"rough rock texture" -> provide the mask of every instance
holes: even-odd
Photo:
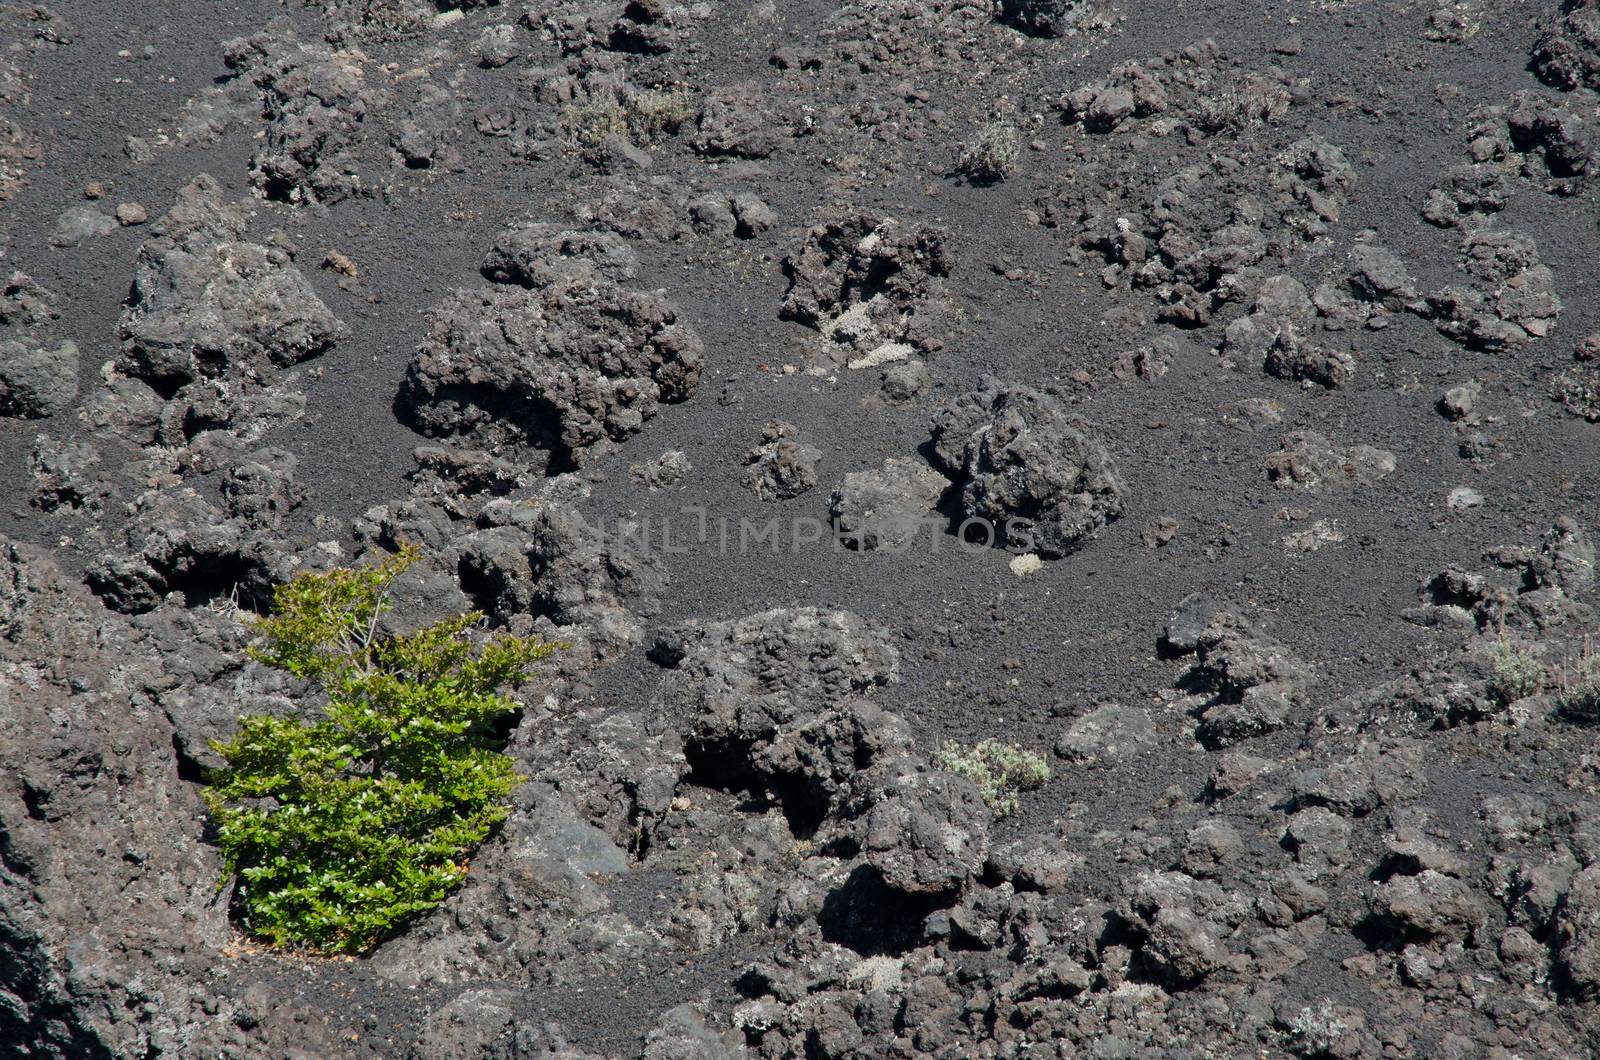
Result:
[[[254,377],[322,354],[348,332],[314,293],[285,251],[245,241],[247,220],[242,210],[223,204],[221,186],[204,176],[181,191],[177,202],[141,250],[132,291],[118,328],[124,346],[119,365],[128,373],[162,388],[175,388],[201,378]]]
[[[817,466],[823,457],[820,451],[800,441],[797,428],[792,424],[774,420],[763,427],[761,443],[746,453],[744,483],[755,495],[764,500],[779,500],[795,497],[815,487],[818,481]]]
[[[1232,321],[1225,330],[1224,353],[1244,361],[1259,361],[1268,374],[1290,381],[1315,383],[1330,388],[1346,385],[1356,374],[1355,358],[1346,350],[1324,348],[1312,338],[1319,310],[1304,285],[1290,275],[1278,275],[1264,281],[1247,314]],[[1359,271],[1352,276],[1352,286],[1364,281],[1365,273]],[[1357,271],[1365,267],[1363,263],[1356,264]]]
[[[892,457],[881,468],[847,474],[831,495],[830,510],[838,537],[849,547],[865,551],[880,549],[900,550],[909,546],[923,529],[940,497],[948,486],[948,481],[923,463]]]
[[[1540,262],[1536,246],[1530,238],[1501,228],[1468,232],[1462,246],[1462,268],[1477,283],[1469,289],[1447,288],[1428,298],[1440,332],[1467,344],[1493,350],[1522,346],[1549,333],[1562,309],[1552,271]]]
[[[672,668],[661,692],[662,708],[687,725],[690,739],[705,744],[750,744],[769,739],[806,709],[802,704],[831,701],[897,680],[899,669],[898,653],[882,634],[851,614],[807,609],[796,612],[768,612],[734,622],[678,627],[655,638],[652,655]]]
[[[1600,7],[1590,0],[1567,0],[1543,19],[1546,28],[1534,45],[1530,65],[1542,80],[1556,87],[1569,91],[1585,87],[1600,90]]]
[[[1082,546],[1110,521],[1122,514],[1127,490],[1108,452],[1083,421],[1069,414],[1057,398],[1028,386],[1003,384],[989,377],[980,389],[962,396],[937,412],[933,425],[933,452],[942,469],[961,485],[962,508],[967,518],[987,521],[994,540],[1020,550],[1058,558]]]
[[[943,331],[947,326],[944,283],[956,264],[939,230],[860,212],[841,221],[829,221],[810,229],[799,252],[785,259],[784,268],[790,284],[779,314],[806,325],[851,354],[870,355],[888,345],[904,344],[921,351],[937,351],[944,343]]]
[[[196,788],[172,753],[174,734],[166,713],[187,688],[209,685],[226,675],[229,683],[256,692],[256,681],[240,672],[237,654],[243,633],[235,623],[199,617],[186,632],[131,626],[109,615],[38,552],[0,543],[0,691],[1,831],[6,856],[0,871],[0,931],[9,957],[0,973],[0,1042],[42,1056],[113,1056],[195,1052],[247,1054],[270,1049],[333,1047],[319,1020],[296,1003],[251,1005],[250,992],[224,966],[220,951],[231,942],[225,897],[216,895],[217,854],[203,838],[203,812]],[[183,666],[158,664],[162,644],[188,645]],[[149,954],[151,974],[139,974],[129,963],[133,951]]]
[[[481,270],[487,279],[499,284],[517,284],[529,288],[549,286],[581,267],[589,267],[605,279],[620,283],[633,278],[640,268],[637,254],[628,244],[613,233],[572,231],[544,222],[528,221],[513,224],[501,233],[485,257]]]
[[[651,553],[634,550],[629,543],[588,524],[578,512],[557,502],[531,505],[503,499],[488,503],[476,519],[481,528],[462,539],[460,568],[463,585],[483,610],[505,623],[520,615],[549,619],[559,626],[585,625],[604,641],[634,641],[641,635],[635,618],[654,614],[667,579],[658,561]]]
[[[1004,19],[1027,33],[1052,37],[1068,36],[1086,29],[1097,28],[1109,22],[1106,8],[1093,0],[1002,0],[1001,12]]]
[[[1056,754],[1072,762],[1088,764],[1110,763],[1137,753],[1144,747],[1155,742],[1154,724],[1148,713],[1140,708],[1132,708],[1109,702],[1097,707],[1074,720],[1058,739],[1054,748]]]
[[[1321,490],[1343,485],[1362,485],[1378,481],[1394,471],[1397,461],[1393,453],[1366,444],[1346,448],[1338,447],[1317,432],[1303,431],[1286,436],[1279,451],[1270,454],[1264,459],[1268,477],[1279,489],[1311,491]]]
[[[226,44],[223,58],[233,77],[251,86],[267,131],[264,142],[251,159],[252,176],[265,197],[298,203],[335,201],[364,190],[352,151],[368,109],[370,92],[363,69],[366,59],[358,50],[332,48],[325,44],[301,41],[290,27],[281,24]]]
[[[26,340],[0,339],[0,416],[31,418],[49,417],[68,409],[76,399],[79,351],[75,343],[67,340],[48,346]]]
[[[272,585],[294,570],[295,560],[279,532],[283,516],[300,504],[301,496],[294,482],[295,458],[282,451],[263,450],[228,469],[222,506],[212,505],[191,487],[149,490],[134,500],[123,547],[107,554],[89,573],[89,585],[115,609],[134,613],[152,610],[169,593],[182,593],[188,607],[228,599],[259,607],[268,602]]]
[[[545,451],[553,468],[582,463],[594,447],[605,441],[619,441],[639,431],[666,404],[691,398],[699,381],[703,354],[700,338],[663,296],[626,290],[600,275],[564,270],[546,285],[527,288],[511,285],[455,292],[429,310],[427,338],[408,368],[401,399],[419,430],[433,437],[464,436],[491,443],[514,443]]]
[[[45,324],[59,317],[59,311],[53,307],[58,297],[25,273],[17,270],[12,272],[0,288],[0,325],[27,328]]]
[[[1314,134],[1291,140],[1274,134],[1298,100],[1284,72],[1274,66],[1252,73],[1232,67],[1214,41],[1204,40],[1154,61],[1119,63],[1109,78],[1067,91],[1056,104],[1067,121],[1115,142],[1090,162],[1100,193],[1070,190],[1040,201],[1042,222],[1069,231],[1084,263],[1099,258],[1103,283],[1112,288],[1127,283],[1154,296],[1160,317],[1182,328],[1205,327],[1225,305],[1249,302],[1268,262],[1327,232],[1339,220],[1341,204],[1355,184],[1355,172],[1340,146]],[[1193,142],[1213,141],[1211,161],[1164,166],[1161,182],[1152,190],[1139,153],[1129,141],[1181,132]]]
[[[0,2],[0,1053],[4,1056],[523,1060],[527,1058],[1561,1057],[1592,1053],[1600,994],[1596,475],[1600,463],[1596,3],[1582,0],[1254,5],[1227,0],[830,0],[829,4],[407,0],[54,5]],[[311,690],[249,660],[252,615],[294,571],[374,562],[411,542],[426,558],[396,583],[380,636],[477,608],[486,627],[559,640],[497,733],[526,782],[447,900],[350,962],[277,951],[239,933],[198,789],[241,713],[316,716]]]

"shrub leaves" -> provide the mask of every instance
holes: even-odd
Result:
[[[238,877],[234,908],[246,930],[276,943],[330,952],[364,951],[409,918],[438,904],[465,877],[467,857],[507,815],[507,798],[522,779],[499,749],[493,723],[518,709],[499,689],[520,682],[530,665],[554,652],[556,646],[510,635],[476,636],[483,617],[474,612],[450,618],[408,635],[387,637],[378,630],[379,617],[392,607],[387,587],[420,556],[410,547],[375,567],[303,574],[275,590],[273,614],[259,622],[252,657],[317,685],[327,697],[321,720],[256,715],[243,717],[233,740],[213,744],[227,765],[216,772],[205,795],[217,827],[228,879]]]

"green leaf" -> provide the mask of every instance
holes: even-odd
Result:
[[[494,721],[519,709],[500,689],[522,683],[531,667],[558,649],[535,639],[483,634],[484,616],[468,612],[403,636],[383,637],[377,619],[392,606],[387,591],[393,579],[421,558],[410,546],[374,567],[305,573],[276,589],[272,615],[259,621],[251,656],[319,687],[326,702],[318,719],[245,715],[233,739],[212,744],[226,764],[209,775],[205,801],[217,827],[227,878],[237,876],[236,911],[245,929],[276,944],[334,952],[358,952],[369,948],[411,918],[435,906],[465,879],[465,861],[509,813],[508,798],[522,779],[494,736]]]

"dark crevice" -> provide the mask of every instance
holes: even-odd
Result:
[[[1402,925],[1389,916],[1375,913],[1366,916],[1352,927],[1351,931],[1355,938],[1370,950],[1380,952],[1398,953],[1404,949],[1407,943],[1421,937],[1420,933],[1407,931]]]
[[[187,752],[179,735],[174,732],[171,741],[177,772],[180,780],[192,784],[202,784],[206,782],[206,768]]]
[[[270,586],[257,564],[236,554],[225,553],[211,556],[195,557],[192,562],[169,573],[166,579],[166,592],[181,592],[187,609],[206,606],[220,599],[231,599],[241,607],[258,612],[264,611],[270,603]]]
[[[784,815],[792,834],[798,839],[811,839],[826,819],[831,806],[830,797],[815,780],[800,774],[764,774],[750,767],[751,744],[736,740],[702,741],[692,740],[685,744],[685,756],[689,769],[683,781],[688,784],[743,795],[747,800],[744,808],[758,813],[776,805]]]
[[[25,781],[22,786],[22,794],[25,807],[30,818],[40,821],[45,821],[49,820],[46,808],[48,801],[48,793],[41,791]]]
[[[900,956],[921,944],[924,936],[924,922],[930,913],[953,904],[959,898],[956,893],[908,896],[889,887],[875,868],[863,864],[854,869],[843,885],[828,894],[824,901],[819,923],[824,940],[846,947],[864,956]]]
[[[553,403],[535,396],[512,396],[497,388],[485,386],[443,386],[429,393],[408,375],[392,404],[393,412],[403,424],[420,434],[433,438],[446,438],[469,432],[450,429],[450,425],[479,420],[469,410],[480,410],[482,422],[515,430],[520,444],[544,454],[547,463],[541,473],[551,476],[577,470],[577,464],[570,449],[561,438],[561,413]],[[441,412],[445,428],[440,429]]]
[[[180,376],[157,375],[149,376],[140,375],[140,379],[165,402],[172,401],[184,387],[188,385],[193,380]]]

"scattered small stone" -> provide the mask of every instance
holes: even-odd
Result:
[[[1308,528],[1288,534],[1281,540],[1286,551],[1292,553],[1309,553],[1317,551],[1326,545],[1339,543],[1345,541],[1345,534],[1334,520],[1318,519]]]
[[[1253,432],[1276,426],[1282,422],[1283,406],[1277,401],[1266,398],[1249,398],[1224,406],[1220,411],[1219,419],[1222,424],[1238,431]]]
[[[119,227],[115,219],[90,206],[76,206],[68,209],[60,216],[49,238],[50,243],[57,247],[77,246],[87,240],[108,235]]]
[[[121,226],[130,227],[145,224],[149,218],[147,209],[141,204],[133,202],[119,204],[115,210],[115,217]]]
[[[763,500],[776,500],[792,498],[810,490],[817,484],[817,466],[822,458],[820,451],[799,441],[797,428],[792,424],[780,421],[771,421],[764,426],[762,443],[746,453],[745,462],[749,466],[745,475],[745,485]]]
[[[882,373],[880,391],[885,401],[894,405],[906,404],[928,393],[932,387],[932,377],[926,363],[918,358],[894,363]]]
[[[355,261],[337,249],[332,249],[327,252],[321,267],[348,277],[356,277],[360,273]]]
[[[1159,380],[1168,372],[1179,352],[1179,344],[1169,336],[1159,336],[1149,344],[1120,354],[1112,363],[1112,374],[1119,380],[1139,379],[1148,382]]]
[[[948,481],[922,461],[892,458],[879,469],[849,473],[831,495],[830,508],[838,538],[847,546],[863,551],[879,549],[899,551],[911,544],[941,494],[948,486]]]
[[[1441,413],[1451,420],[1456,421],[1464,420],[1473,415],[1482,391],[1481,383],[1474,380],[1463,384],[1449,388],[1440,398],[1438,404]]]
[[[1163,547],[1172,541],[1177,534],[1180,527],[1178,520],[1168,517],[1161,517],[1150,524],[1141,533],[1141,539],[1146,548],[1155,549]]]
[[[1461,485],[1454,488],[1450,493],[1447,500],[1448,506],[1454,510],[1465,510],[1480,507],[1485,503],[1485,497],[1480,491],[1470,486]]]
[[[679,450],[669,450],[656,459],[647,463],[631,465],[629,471],[634,481],[653,490],[663,489],[676,484],[693,469],[687,455]]]
[[[1397,464],[1394,453],[1367,445],[1358,445],[1346,448],[1334,446],[1327,438],[1314,431],[1299,431],[1286,436],[1280,450],[1267,456],[1265,463],[1269,479],[1280,489],[1320,490],[1339,485],[1365,485],[1378,481],[1393,472]]]

